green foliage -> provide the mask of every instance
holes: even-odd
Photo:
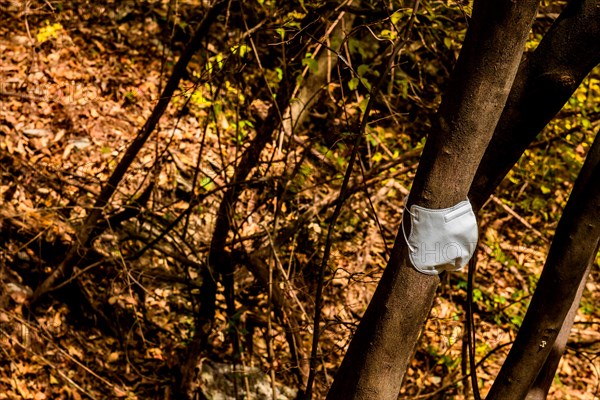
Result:
[[[302,61],[302,65],[304,66],[308,66],[311,72],[313,73],[317,73],[318,71],[318,64],[317,60],[313,57],[311,53],[307,53],[305,57]]]

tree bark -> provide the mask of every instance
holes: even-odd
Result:
[[[297,60],[286,67],[286,74],[282,80],[266,117],[256,125],[256,135],[242,155],[239,164],[236,166],[231,186],[225,191],[217,212],[209,250],[207,268],[202,270],[202,284],[199,296],[199,311],[197,312],[194,335],[188,348],[186,359],[181,369],[182,380],[178,388],[182,397],[193,399],[198,385],[196,374],[196,366],[207,346],[207,340],[213,325],[216,309],[217,282],[221,280],[224,287],[228,314],[232,316],[235,312],[234,293],[234,265],[226,249],[226,242],[232,226],[235,205],[244,188],[244,183],[251,172],[257,166],[261,153],[269,142],[273,140],[274,134],[282,128],[283,112],[290,106],[296,75],[302,69],[300,64]],[[303,18],[303,24],[310,27],[309,33],[314,35],[320,25],[313,22],[322,18],[321,10],[313,10]],[[304,44],[296,42],[292,45],[288,44],[285,50],[288,55],[297,53]]]
[[[493,192],[520,157],[528,145],[563,106],[590,71],[600,62],[600,0],[573,0],[568,4],[541,41],[536,50],[525,58],[520,67],[506,105],[492,139],[478,169],[469,193],[469,197],[475,209],[479,209]],[[527,396],[527,400],[538,400],[545,399],[551,385],[570,332],[585,282],[586,272],[580,284],[580,290],[573,303],[551,352]]]
[[[597,135],[576,182],[555,234],[546,263],[522,325],[506,360],[488,395],[488,400],[517,399],[524,399],[547,358],[575,298],[578,289],[588,267],[596,254],[600,241],[600,163],[600,135]]]
[[[529,390],[525,400],[545,400],[553,381],[561,358],[564,353],[566,346],[574,321],[574,319],[577,314],[579,304],[585,287],[586,279],[592,267],[592,263],[589,263],[581,281],[574,300],[570,308],[556,340],[548,357],[532,386]]]
[[[600,2],[596,0],[574,0],[569,3],[533,53],[526,57],[519,69],[506,105],[492,139],[478,169],[468,196],[476,210],[482,206],[522,154],[525,149],[541,130],[563,106],[590,71],[600,62]],[[580,293],[572,306],[555,345],[528,396],[531,400],[545,398],[564,350],[580,298]],[[581,287],[586,283],[583,279]]]
[[[520,67],[496,130],[479,166],[469,193],[469,198],[476,209],[481,207],[517,161],[530,143],[563,106],[587,75],[600,61],[600,0],[571,0],[532,54],[525,58]]]
[[[337,65],[338,57],[334,51],[341,51],[341,46],[344,42],[349,31],[355,19],[355,15],[342,11],[334,22],[327,29],[326,35],[323,39],[328,45],[329,49],[322,45],[318,46],[314,54],[320,52],[316,58],[317,66],[316,71],[305,71],[303,74],[304,79],[294,90],[292,96],[293,100],[283,114],[283,131],[288,137],[292,137],[307,119],[312,106],[317,99],[320,91],[326,88],[328,83],[328,77]],[[308,76],[304,77],[305,73],[308,72]]]
[[[485,1],[476,0],[469,29],[447,92],[438,113],[438,120],[426,144],[409,199],[410,205],[415,203],[430,208],[441,208],[454,205],[466,197],[478,165],[491,138],[506,101],[522,55],[525,41],[538,6],[538,0],[528,0],[517,3],[504,0]],[[432,303],[439,280],[438,276],[428,276],[418,273],[410,264],[405,241],[401,232],[397,237],[391,257],[380,283],[352,341],[327,397],[331,400],[370,399],[396,399],[416,342]]]

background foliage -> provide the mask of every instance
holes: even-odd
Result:
[[[195,328],[195,313],[217,211],[225,189],[232,185],[242,153],[253,143],[281,84],[296,88],[291,103],[311,100],[305,121],[273,134],[229,215],[232,225],[226,248],[235,258],[233,314],[219,285],[215,321],[204,356],[211,362],[258,368],[279,384],[298,389],[303,378],[293,354],[309,354],[315,291],[325,238],[355,136],[371,89],[387,61],[391,42],[404,30],[412,11],[412,3],[393,1],[331,2],[262,0],[232,3],[212,26],[155,133],[140,154],[104,214],[103,228],[68,284],[61,285],[33,314],[25,307],[31,292],[60,262],[102,186],[151,110],[174,64],[207,6],[199,1],[0,2],[4,23],[0,27],[0,227],[3,239],[0,244],[0,344],[0,398],[167,398],[176,381]],[[421,149],[465,33],[470,11],[469,3],[431,0],[422,2],[409,37],[380,96],[374,102],[347,199],[334,231],[333,254],[327,268],[324,295],[324,329],[320,340],[318,392],[325,392],[382,272],[399,225],[404,195],[408,193]],[[559,217],[600,122],[600,74],[596,68],[521,159],[480,214],[481,253],[475,293],[479,376],[484,392],[494,378],[523,317]],[[439,392],[462,398],[466,272],[445,277],[402,391],[401,398],[434,398]],[[588,399],[598,392],[598,270],[595,266],[587,284],[569,346],[556,378],[552,399]],[[562,2],[547,1],[540,11],[526,48],[533,50],[560,10]],[[239,378],[239,393],[244,391],[244,378]],[[309,87],[308,99],[300,90]]]

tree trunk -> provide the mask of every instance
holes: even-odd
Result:
[[[568,4],[532,54],[528,55],[522,63],[494,135],[478,169],[469,193],[469,197],[475,209],[480,208],[516,162],[529,144],[552,118],[563,106],[590,71],[600,62],[600,0],[573,0]],[[586,272],[580,284],[580,289],[573,303],[553,348],[527,396],[527,400],[540,400],[545,399],[551,385],[570,332],[585,282]]]
[[[500,120],[479,167],[469,193],[469,197],[475,209],[481,207],[517,161],[530,143],[563,106],[587,75],[600,61],[600,0],[571,0],[532,54],[525,58],[521,65]]]
[[[293,100],[283,114],[283,131],[288,137],[292,137],[307,119],[311,108],[322,90],[327,88],[329,81],[329,77],[337,65],[338,59],[338,55],[333,51],[342,52],[341,46],[344,42],[356,16],[342,11],[333,23],[329,26],[323,39],[329,48],[327,48],[323,45],[318,45],[312,56],[316,58],[317,66],[316,71],[312,71],[306,66],[303,75],[303,79],[295,89],[292,95]]]
[[[579,304],[585,287],[586,279],[592,267],[592,263],[589,263],[581,281],[574,300],[562,326],[557,338],[547,359],[532,386],[529,390],[525,400],[545,400],[553,381],[561,358],[564,353],[570,332],[574,322],[574,319],[577,314]]]
[[[454,205],[466,197],[477,167],[491,138],[506,101],[522,55],[525,41],[537,9],[538,0],[527,0],[518,3],[504,0],[485,1],[476,0],[470,26],[446,95],[438,113],[438,121],[426,144],[411,193],[409,202],[432,208],[441,208]],[[372,399],[383,400],[397,398],[407,366],[433,300],[439,280],[438,276],[426,276],[416,271],[409,263],[406,242],[401,233],[397,237],[391,257],[380,283],[352,341],[328,395],[329,400]]]
[[[488,400],[517,399],[524,399],[547,358],[575,298],[588,266],[594,260],[600,241],[600,166],[600,135],[597,135],[582,169],[579,175],[559,224],[543,271],[524,320],[509,354],[488,396]]]
[[[200,304],[196,319],[194,335],[188,348],[186,359],[182,367],[182,381],[180,385],[180,392],[189,399],[194,398],[197,387],[196,366],[201,358],[201,354],[206,350],[207,340],[213,325],[216,309],[217,282],[220,277],[223,281],[228,304],[228,312],[233,313],[231,309],[233,302],[233,278],[234,266],[225,249],[227,238],[230,232],[235,204],[243,189],[242,185],[252,170],[257,164],[261,153],[264,148],[272,139],[274,134],[281,126],[281,119],[278,112],[288,106],[292,90],[290,80],[283,81],[276,95],[277,102],[270,107],[267,118],[257,125],[256,136],[243,154],[240,163],[236,168],[232,184],[225,192],[218,209],[208,256],[208,266],[201,271],[202,281],[199,297]]]
[[[202,272],[202,284],[199,296],[200,305],[196,317],[195,330],[181,370],[182,378],[179,389],[181,396],[192,399],[197,391],[198,381],[196,374],[196,369],[202,354],[207,348],[209,334],[212,328],[216,311],[217,282],[221,280],[224,287],[228,316],[235,315],[234,288],[234,265],[226,249],[226,242],[232,227],[235,206],[244,189],[243,185],[249,175],[257,165],[261,154],[267,144],[273,140],[275,134],[282,128],[283,118],[282,114],[290,106],[296,75],[301,71],[302,65],[297,61],[286,66],[286,73],[280,84],[267,116],[256,125],[256,135],[242,155],[239,163],[236,167],[231,185],[225,191],[217,212],[208,257],[208,265]],[[322,12],[325,8],[311,12],[304,17],[303,22],[309,35],[315,35],[321,24],[313,23],[323,18]],[[303,48],[304,44],[296,41],[286,46],[287,59],[292,59]]]

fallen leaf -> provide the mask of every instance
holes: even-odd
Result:
[[[29,287],[16,284],[12,283],[6,283],[6,290],[9,295],[15,303],[19,304],[23,304],[32,296],[33,292]]]
[[[23,131],[23,134],[29,137],[44,137],[49,136],[53,133],[52,132],[46,129],[28,129]]]
[[[117,352],[113,352],[111,354],[110,352],[107,362],[108,363],[116,362],[119,358],[119,353]]]

